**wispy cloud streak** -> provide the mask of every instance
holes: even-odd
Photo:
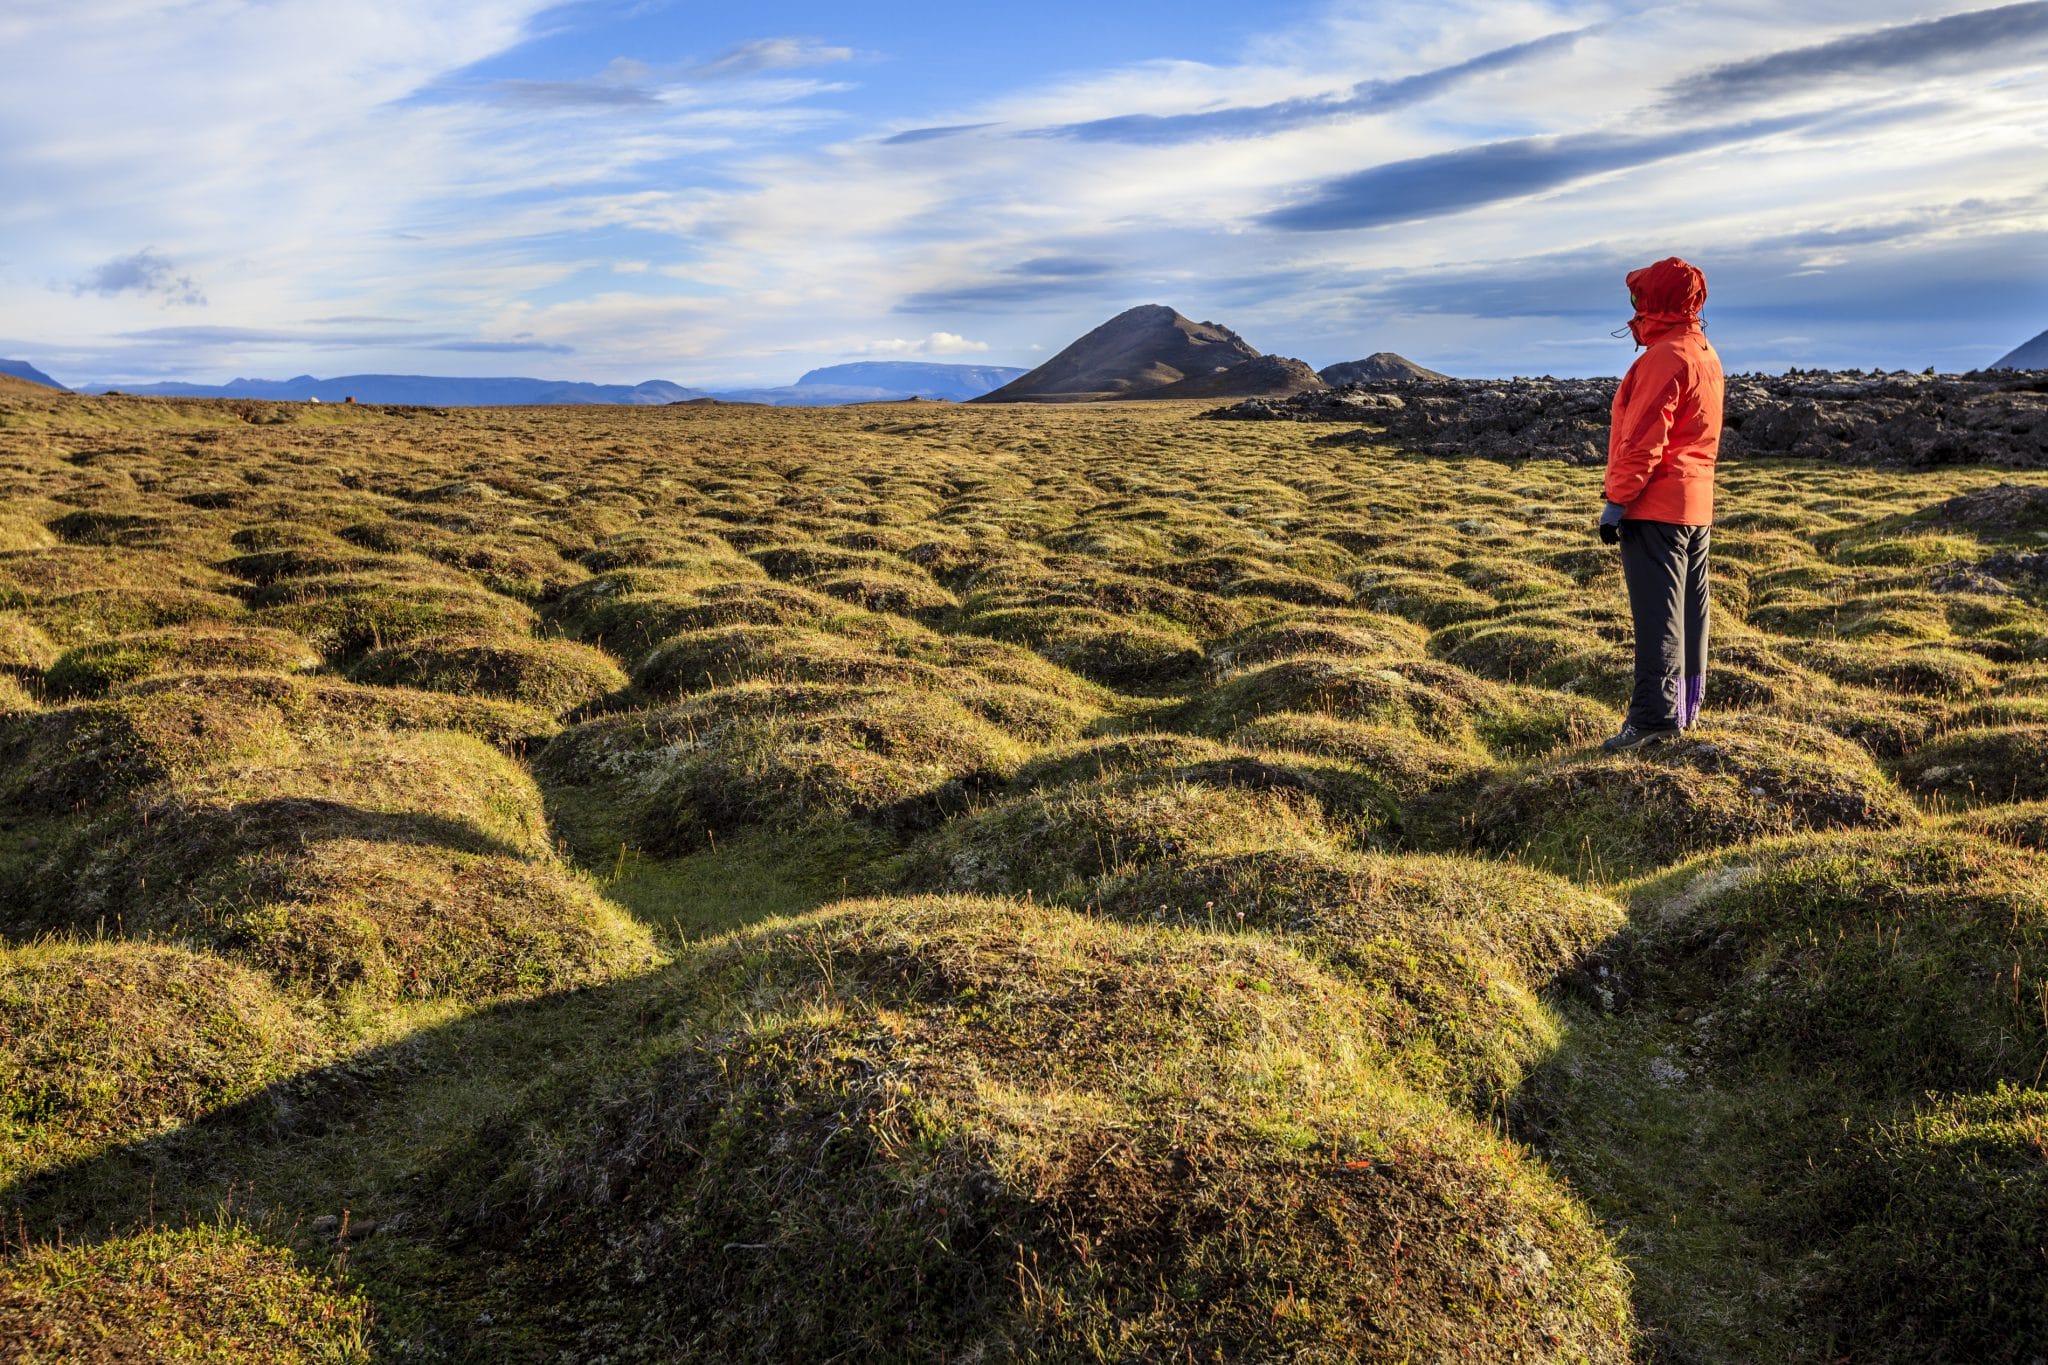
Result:
[[[1678,105],[1724,104],[1767,98],[1810,88],[1816,81],[1901,72],[1945,70],[1959,61],[1968,61],[1974,69],[2007,68],[2039,59],[2044,38],[2048,38],[2048,2],[2031,1],[1852,34],[1835,40],[1714,67],[1683,78],[1668,88],[1669,104]]]
[[[1169,115],[1139,114],[1113,116],[1036,130],[1035,135],[1159,146],[1204,140],[1251,138],[1347,118],[1390,112],[1436,97],[1477,76],[1507,69],[1544,56],[1567,51],[1593,30],[1589,26],[1486,52],[1462,62],[1396,79],[1363,81],[1344,94]]]

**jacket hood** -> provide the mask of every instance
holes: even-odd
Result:
[[[1676,256],[1628,273],[1624,280],[1636,311],[1630,325],[1640,343],[1646,331],[1658,331],[1673,326],[1697,322],[1707,295],[1706,282],[1701,271]]]

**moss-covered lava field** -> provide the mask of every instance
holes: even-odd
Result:
[[[1707,716],[1681,743],[1606,757],[1629,667],[1619,566],[1594,537],[1595,470],[1322,444],[1300,424],[1202,422],[1191,405],[430,410],[41,395],[14,387],[0,406],[0,1354],[25,1361],[946,1361],[2037,1362],[2048,1347],[2048,476],[1778,461],[1724,466]]]

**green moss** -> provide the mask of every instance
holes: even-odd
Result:
[[[1505,625],[1475,633],[1442,654],[1446,661],[1484,677],[1569,690],[1610,702],[1625,701],[1631,685],[1631,655],[1622,645],[1604,642],[1581,628]]]
[[[1917,792],[1964,805],[2041,799],[2048,796],[2048,725],[2014,725],[2005,727],[1967,730],[1941,737],[1901,760],[1897,765],[1900,781]]]
[[[563,622],[575,637],[604,648],[620,659],[636,664],[653,648],[673,636],[715,627],[747,624],[789,626],[826,620],[844,608],[831,598],[801,588],[769,582],[720,582],[683,592],[592,596],[564,613]]]
[[[820,576],[809,580],[809,586],[826,595],[874,611],[913,615],[941,613],[954,609],[958,604],[952,594],[922,575],[850,571]]]
[[[1997,841],[2048,853],[2048,801],[2034,801],[2016,804],[1979,807],[1950,818],[1946,823],[1948,827],[1991,838]]]
[[[322,660],[301,638],[284,631],[250,626],[230,627],[204,625],[126,635],[68,650],[48,668],[44,686],[52,698],[100,697],[121,684],[165,673],[228,671],[302,672],[320,667]]]
[[[1487,766],[1484,758],[1469,749],[1430,741],[1409,730],[1344,720],[1318,714],[1285,712],[1256,719],[1232,731],[1229,739],[1247,748],[1317,755],[1357,766],[1384,784],[1397,798],[1410,799],[1442,788]]]
[[[1511,1092],[1528,1066],[1557,1047],[1558,1029],[1536,997],[1593,946],[1619,928],[1624,917],[1616,904],[1544,874],[1479,860],[1349,854],[1305,843],[1232,854],[1190,854],[1151,864],[1103,887],[1095,904],[1120,918],[1269,933],[1322,961],[1335,974],[1354,983],[1401,1070],[1417,1084],[1483,1111]]]
[[[390,646],[476,635],[526,634],[535,623],[532,610],[508,598],[470,587],[384,581],[366,577],[306,582],[306,595],[267,603],[254,614],[258,622],[297,633],[330,659],[347,660]]]
[[[60,651],[31,619],[17,612],[0,613],[0,671],[24,679],[32,679],[57,659]]]
[[[1219,641],[1209,653],[1213,667],[1248,667],[1300,655],[1387,659],[1410,658],[1420,654],[1425,635],[1418,627],[1397,617],[1325,612],[1289,614],[1256,624]]]
[[[1642,887],[1633,898],[1643,930],[1632,956],[1665,994],[1711,1012],[1694,1045],[1701,1056],[1738,1074],[1793,1069],[1867,1095],[1910,1099],[1927,1090],[1987,1089],[2003,1081],[2030,1085],[2048,1055],[2048,1019],[2041,1010],[2048,972],[2048,863],[2030,851],[1946,831],[1927,833],[1834,833],[1772,843],[1698,859]]]
[[[52,943],[0,951],[0,1107],[13,1140],[98,1138],[144,1134],[237,1101],[315,1061],[322,1051],[317,1037],[260,976],[236,965],[176,948],[99,942],[79,944]]]
[[[967,621],[968,628],[1004,640],[1025,643],[1051,662],[1106,686],[1135,691],[1155,691],[1182,685],[1200,674],[1206,661],[1195,639],[1190,635],[1124,619],[1104,610],[1074,607],[1044,608],[1033,607],[984,612]]]
[[[658,1042],[636,1060],[618,1098],[590,1115],[537,1112],[546,1133],[480,1143],[463,1174],[495,1178],[479,1228],[495,1242],[511,1288],[497,1302],[547,1335],[620,1359],[658,1359],[664,1340],[686,1336],[709,1351],[789,1358],[994,1355],[1006,1358],[1346,1357],[1621,1361],[1628,1351],[1626,1295],[1601,1238],[1565,1196],[1492,1134],[1410,1094],[1374,1065],[1370,1031],[1339,982],[1256,940],[1145,932],[998,901],[861,902],[706,951],[677,988],[746,1005],[727,1025]]]
[[[1832,643],[1816,643],[1789,647],[1787,653],[1798,662],[1843,683],[1866,688],[1953,700],[1975,695],[1991,686],[1994,671],[1981,657],[1946,648],[1887,649]]]
[[[1476,714],[1483,708],[1505,710],[1506,695],[1490,685],[1444,665],[1418,661],[1382,663],[1335,658],[1297,657],[1255,668],[1228,678],[1192,698],[1178,719],[1193,731],[1220,735],[1267,715],[1308,712],[1377,725],[1412,730],[1429,739],[1448,743],[1471,742]]]
[[[1700,727],[1678,740],[1626,754],[1576,754],[1496,775],[1483,775],[1411,805],[1404,828],[1424,847],[1459,848],[1524,857],[1543,867],[1578,876],[1610,877],[1645,872],[1699,851],[1805,829],[1915,824],[1918,813],[1863,752],[1821,731],[1761,718]]]
[[[905,857],[904,884],[918,889],[999,892],[1086,903],[1096,882],[1160,860],[1326,836],[1327,824],[1320,805],[1304,791],[1286,788],[1261,789],[1195,779],[1156,779],[1149,773],[1041,788],[943,824]]]
[[[1931,1360],[1966,1360],[2020,1364],[2048,1335],[2048,1297],[2040,1293],[2048,1262],[2048,1092],[2003,1085],[1991,1093],[1933,1099],[1912,1116],[1882,1123],[1834,1152],[1819,1191],[1799,1202],[1782,1235],[1826,1235],[1830,1254],[1815,1259],[1806,1307],[1837,1350],[1850,1358],[1889,1365]]]
[[[221,594],[191,589],[111,587],[87,589],[44,601],[26,609],[27,614],[50,639],[66,647],[122,635],[191,625],[233,622],[245,614],[241,601]]]
[[[596,649],[564,640],[542,640],[521,636],[487,636],[483,637],[423,640],[373,651],[353,665],[348,676],[357,682],[403,686],[457,694],[501,697],[556,716],[624,689],[628,678],[612,659]]]
[[[201,945],[256,968],[291,988],[380,1000],[450,996],[469,999],[563,988],[642,968],[652,960],[645,934],[580,880],[553,863],[537,790],[517,765],[475,740],[451,734],[389,735],[372,733],[303,743],[283,760],[181,775],[167,787],[106,815],[51,851],[34,886],[17,899],[15,927],[86,933],[108,928],[136,937]]]
[[[719,833],[762,823],[783,829],[820,817],[857,816],[893,828],[920,828],[964,807],[975,789],[1001,781],[1018,761],[1017,743],[951,699],[878,692],[802,713],[716,719],[705,743],[666,778],[645,822],[645,842],[660,849],[692,849]]]
[[[24,1365],[85,1360],[204,1360],[272,1365],[332,1365],[370,1361],[368,1306],[361,1297],[299,1267],[290,1255],[241,1228],[220,1224],[176,1231],[155,1230],[95,1243],[33,1244],[0,1263],[0,1336]]]

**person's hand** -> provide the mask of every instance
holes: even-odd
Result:
[[[1622,519],[1626,509],[1623,505],[1611,501],[1606,503],[1598,527],[1601,541],[1608,545],[1615,545],[1619,542]]]

